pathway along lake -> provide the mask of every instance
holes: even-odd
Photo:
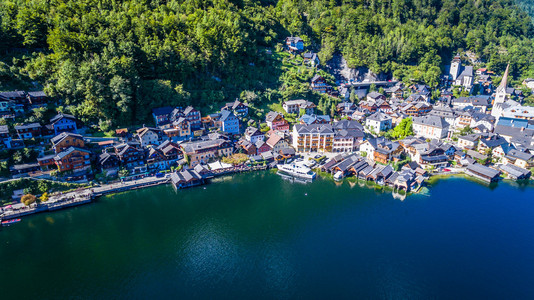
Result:
[[[3,299],[133,298],[274,299],[301,298],[307,299],[366,298],[454,299],[458,298],[513,299],[534,298],[534,189],[501,182],[495,189],[463,179],[442,180],[430,188],[430,196],[415,195],[401,201],[386,193],[345,183],[340,185],[322,178],[311,184],[291,183],[270,172],[259,172],[221,178],[209,185],[176,192],[171,186],[162,186],[101,198],[96,203],[71,209],[24,218],[20,223],[0,230],[0,286]]]

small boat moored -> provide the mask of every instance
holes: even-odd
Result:
[[[6,220],[1,222],[2,225],[4,226],[8,226],[12,224],[17,223],[21,221],[21,219],[12,219],[10,220]]]

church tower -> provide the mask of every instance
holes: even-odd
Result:
[[[503,108],[502,104],[507,100],[509,96],[506,91],[509,72],[509,64],[508,64],[499,86],[498,87],[495,94],[492,112],[491,115],[497,118],[501,115]]]
[[[451,62],[450,71],[450,76],[453,82],[454,81],[455,81],[460,73],[461,65],[461,61],[459,56],[457,55],[456,55]]]

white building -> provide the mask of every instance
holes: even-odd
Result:
[[[306,114],[310,114],[310,115],[314,113],[314,109],[316,106],[315,104],[309,101],[303,99],[300,99],[296,100],[292,100],[284,102],[282,106],[284,110],[288,113],[294,113],[298,114],[300,110],[300,109],[304,109]]]
[[[388,130],[392,128],[392,118],[388,115],[384,113],[380,112],[376,112],[370,116],[366,119],[366,126],[368,126],[373,132],[377,133]]]
[[[447,137],[449,129],[449,125],[443,118],[436,116],[430,115],[419,117],[414,117],[412,126],[415,135],[430,139],[439,139]]]

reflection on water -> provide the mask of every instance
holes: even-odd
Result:
[[[95,299],[121,298],[274,299],[384,299],[431,299],[435,298],[454,299],[534,299],[534,230],[534,200],[532,186],[513,186],[502,182],[494,189],[462,179],[449,179],[436,182],[427,198],[416,195],[403,198],[397,192],[382,188],[376,189],[362,181],[344,181],[340,186],[329,180],[319,179],[310,184],[298,184],[269,172],[259,172],[219,178],[208,186],[176,191],[171,186],[163,186],[101,198],[91,205],[24,218],[22,222],[0,231],[0,255],[2,262],[0,277],[3,298],[54,299],[84,298]]]

